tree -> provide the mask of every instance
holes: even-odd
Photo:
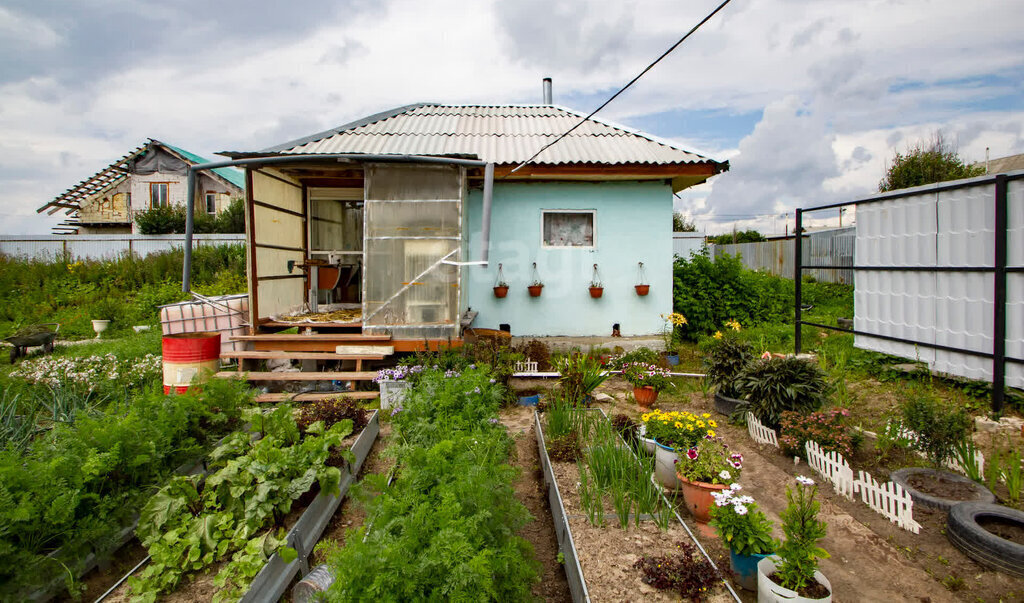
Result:
[[[902,154],[897,151],[891,162],[887,166],[885,176],[879,183],[879,192],[883,192],[945,181],[979,176],[985,173],[984,167],[969,165],[960,158],[955,145],[946,141],[941,132],[936,132],[930,142],[919,141]]]
[[[689,220],[679,212],[673,212],[673,232],[696,232],[696,226],[694,222]]]
[[[717,244],[721,245],[726,244],[754,242],[759,242],[767,240],[761,233],[755,230],[747,230],[745,231],[737,231],[716,236],[708,237],[707,242],[711,244]]]

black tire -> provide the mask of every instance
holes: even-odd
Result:
[[[955,505],[951,508],[947,520],[947,536],[951,543],[971,558],[983,565],[1014,576],[1024,577],[1024,545],[1002,538],[984,529],[979,523],[979,519],[994,519],[1002,522],[1014,524],[1024,529],[1024,512],[999,505],[976,502],[967,502]]]
[[[958,474],[947,471],[927,468],[913,467],[896,470],[890,474],[890,479],[901,486],[911,497],[915,504],[924,506],[948,512],[954,505],[968,502],[973,503],[995,503],[996,498],[986,487]],[[917,475],[928,475],[940,477],[946,480],[969,484],[975,492],[975,498],[967,501],[937,497],[920,491],[909,484],[909,479]]]
[[[714,396],[714,406],[717,413],[730,417],[739,407],[749,405],[748,401],[728,397],[716,392]]]

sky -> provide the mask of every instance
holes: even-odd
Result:
[[[716,7],[719,1],[405,0],[309,0],[287,3],[264,0],[226,0],[205,4],[142,0],[2,0],[0,12],[0,234],[46,234],[58,221],[34,210],[152,137],[209,157],[223,150],[257,150],[412,102],[505,104],[541,102],[541,78],[553,77],[555,103],[589,113]],[[678,195],[674,205],[709,234],[753,227],[774,235],[793,223],[793,209],[862,197],[874,192],[892,155],[940,132],[970,162],[1024,152],[1024,3],[1013,0],[735,0],[598,115],[670,140],[688,150],[731,163],[731,170]],[[837,221],[826,215],[816,225]]]

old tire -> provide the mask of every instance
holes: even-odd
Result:
[[[994,504],[975,502],[967,502],[954,505],[950,510],[947,520],[947,536],[951,543],[978,563],[1014,576],[1024,577],[1024,545],[1000,537],[986,530],[978,521],[987,519],[1015,525],[1024,530],[1024,512]]]
[[[728,397],[716,392],[714,396],[714,405],[715,409],[718,413],[729,417],[741,406],[749,406],[749,402],[745,400]]]
[[[890,475],[890,479],[901,486],[911,497],[915,504],[920,505],[947,512],[955,505],[963,503],[995,503],[996,498],[986,487],[958,474],[947,471],[928,468],[914,467],[893,471]],[[965,484],[970,485],[974,492],[974,498],[970,500],[962,500],[943,498],[922,492],[910,485],[909,480],[916,475],[927,475]]]

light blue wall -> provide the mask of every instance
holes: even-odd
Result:
[[[652,182],[554,183],[495,183],[491,227],[490,262],[487,267],[468,266],[463,269],[463,305],[479,312],[473,326],[496,329],[502,322],[510,325],[513,336],[611,336],[613,322],[621,325],[622,336],[659,334],[665,324],[659,315],[672,311],[672,192],[667,182]],[[541,244],[541,209],[596,209],[595,249],[542,249]],[[479,259],[482,206],[482,191],[470,190],[466,211],[469,250],[466,260]],[[531,280],[532,262],[536,262],[544,288],[541,297],[531,299],[526,288]],[[507,298],[497,299],[492,292],[500,262],[510,288]],[[637,263],[643,261],[650,288],[649,296],[637,296],[633,285],[637,284]],[[588,288],[596,262],[605,290],[602,298],[591,299]]]

